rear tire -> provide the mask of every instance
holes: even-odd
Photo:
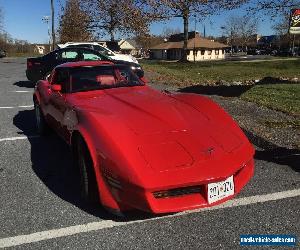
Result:
[[[80,185],[81,195],[84,200],[90,203],[100,203],[98,188],[96,179],[93,166],[93,162],[86,144],[81,136],[78,136],[77,140],[76,141],[76,146],[75,155],[77,152],[77,155],[73,158],[77,159],[77,165],[79,170],[80,178]]]
[[[45,135],[49,133],[50,129],[47,123],[41,110],[40,106],[36,101],[34,104],[36,120],[36,126],[37,130],[40,135]]]

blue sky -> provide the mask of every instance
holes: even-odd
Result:
[[[0,6],[4,13],[4,29],[14,38],[25,40],[34,43],[47,43],[48,39],[47,28],[47,24],[42,22],[42,17],[46,15],[50,15],[50,0],[0,0]],[[224,20],[229,16],[244,13],[242,9],[223,13],[224,14],[217,16],[213,16],[203,21],[197,23],[197,31],[203,32],[204,24],[206,29],[206,35],[220,35],[221,33],[220,27],[224,24]],[[183,29],[182,19],[178,18],[175,18],[164,23],[158,23],[151,25],[151,33],[156,34],[160,34],[164,27],[169,27]],[[270,20],[265,20],[264,22],[260,22],[258,33],[265,35],[269,35],[273,33],[271,29],[272,23]],[[63,4],[65,0],[54,0],[55,4],[56,14],[59,12],[61,4]],[[191,20],[190,24],[190,29],[194,29],[194,21]]]

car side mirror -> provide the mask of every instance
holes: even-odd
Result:
[[[51,87],[52,91],[57,92],[61,91],[62,88],[60,84],[55,84],[51,85]]]
[[[46,80],[46,81],[50,82],[51,80],[51,74],[47,74],[45,78]]]
[[[143,78],[144,76],[144,71],[142,70],[138,70],[135,72],[138,77],[139,78]]]

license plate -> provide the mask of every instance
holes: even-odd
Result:
[[[208,203],[210,204],[215,202],[232,195],[234,194],[234,185],[233,176],[230,176],[230,177],[223,181],[214,183],[209,183],[208,186]]]

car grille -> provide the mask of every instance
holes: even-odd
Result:
[[[201,186],[191,186],[193,187],[188,187],[172,189],[160,191],[153,192],[154,197],[158,199],[163,198],[167,198],[179,196],[185,195],[199,193],[199,195],[202,191],[202,190]]]

